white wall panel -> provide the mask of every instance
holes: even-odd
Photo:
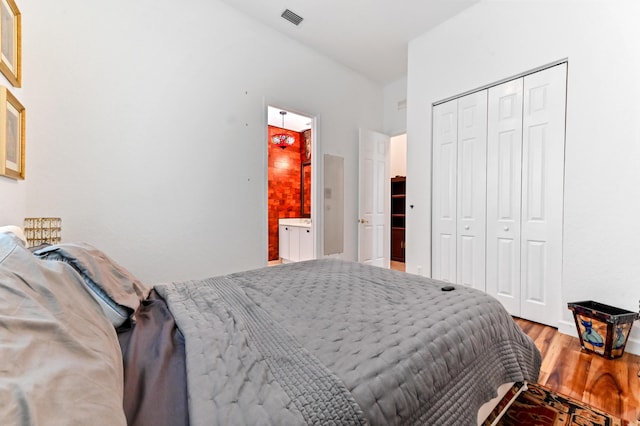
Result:
[[[519,265],[519,255],[520,251],[512,239],[503,238],[499,238],[497,242],[497,255],[493,258],[489,258],[489,263],[495,263],[495,269],[497,273],[492,279],[497,287],[496,296],[506,296],[511,298],[518,297],[520,293],[519,285],[520,283],[519,279],[514,280],[514,277],[519,278],[519,270],[515,272],[514,268]],[[519,312],[519,299],[517,302]]]
[[[458,99],[458,109],[457,190],[457,231],[458,245],[457,258],[458,282],[485,292],[486,222],[486,180],[487,166],[486,162],[487,136],[487,91],[483,90]]]
[[[522,266],[523,271],[525,288],[524,301],[530,304],[544,304],[546,301],[545,292],[545,279],[546,275],[545,270],[546,261],[545,242],[539,241],[532,241],[528,240],[523,249],[523,257],[525,260]]]
[[[520,275],[521,263],[521,193],[523,80],[520,78],[488,89],[487,173],[487,292],[499,299],[510,313],[517,316],[521,315],[521,279]]]
[[[434,121],[433,168],[434,189],[433,196],[433,252],[432,277],[451,282],[457,282],[457,227],[457,195],[458,127],[457,123],[458,111],[457,99],[434,107],[432,112]]]
[[[522,277],[526,279],[527,294],[521,306],[522,317],[545,324],[556,326],[560,320],[562,275],[563,232],[565,127],[566,91],[566,64],[562,64],[524,77],[523,104],[523,128],[522,235],[523,247]]]

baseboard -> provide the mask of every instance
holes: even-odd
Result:
[[[558,332],[575,337],[579,337],[578,336],[575,323],[563,320],[558,322]],[[632,337],[629,337],[624,351],[632,354],[640,355],[640,339]]]

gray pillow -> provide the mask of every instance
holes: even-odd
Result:
[[[43,259],[65,262],[74,268],[82,277],[86,286],[91,294],[115,327],[122,325],[135,311],[139,305],[148,295],[149,289],[127,270],[119,265],[98,249],[86,243],[62,243],[43,248],[34,252],[35,255]]]
[[[122,355],[116,331],[99,306],[88,295],[86,286],[81,276],[67,263],[43,260],[34,256],[15,236],[0,233],[0,362],[0,425],[66,425],[127,426],[123,406],[123,388],[124,380]]]

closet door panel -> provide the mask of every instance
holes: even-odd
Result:
[[[521,253],[520,249],[521,195],[522,131],[523,78],[490,88],[488,92],[487,166],[487,250],[486,283],[487,293],[492,295],[502,302],[506,309],[513,315],[520,316],[520,271]]]
[[[523,293],[521,308],[523,317],[556,327],[561,313],[562,248],[565,113],[566,93],[566,64],[562,64],[524,77],[523,141],[522,182],[522,231],[521,276]]]
[[[435,106],[433,110],[433,166],[432,173],[433,185],[432,200],[433,206],[432,217],[432,277],[438,279],[450,282],[457,282],[456,269],[456,234],[457,200],[456,196],[457,180],[457,114],[457,100],[453,100],[446,103]]]
[[[486,170],[487,95],[487,91],[483,90],[463,97],[458,100],[458,115],[457,212],[457,271],[458,283],[481,290],[485,292],[485,268],[486,210]]]

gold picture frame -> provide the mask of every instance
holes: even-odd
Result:
[[[0,71],[14,87],[21,87],[21,76],[22,72],[21,53],[22,48],[21,43],[21,14],[14,0],[0,0]]]
[[[25,176],[25,108],[9,90],[5,87],[0,86],[0,175],[6,176],[11,178],[24,180]]]

